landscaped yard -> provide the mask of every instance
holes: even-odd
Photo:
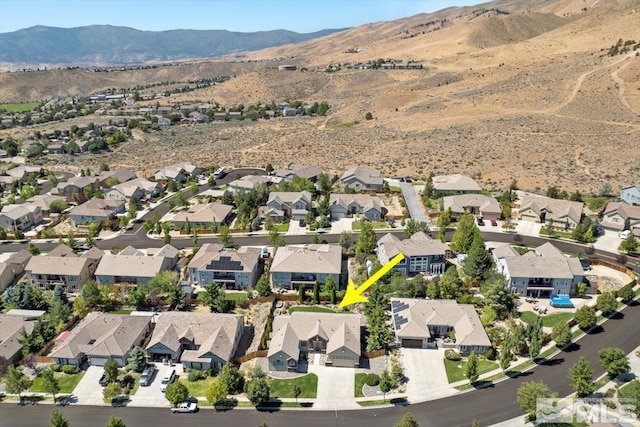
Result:
[[[315,305],[310,306],[302,305],[297,305],[299,306],[294,306],[290,307],[288,311],[289,313],[290,314],[297,311],[301,312],[305,312],[328,313],[335,313],[335,311],[329,308]]]
[[[228,292],[224,295],[226,300],[234,301],[236,304],[236,306],[240,306],[245,302],[248,300],[247,294],[244,292]]]
[[[293,387],[296,383],[300,387],[301,393],[297,398],[315,398],[317,394],[317,385],[318,379],[315,374],[308,374],[301,377],[289,379],[279,379],[267,378],[270,386],[270,394],[272,397],[283,398],[295,398]]]
[[[544,327],[552,328],[557,324],[563,322],[568,322],[573,317],[573,313],[566,313],[555,313],[542,316],[542,323]],[[537,315],[533,312],[529,311],[525,311],[520,314],[520,319],[524,322],[529,324],[533,324],[536,320]]]
[[[380,229],[389,228],[389,224],[387,222],[383,221],[368,221],[373,227],[375,229]],[[362,225],[362,221],[353,221],[352,224],[352,230],[360,230]]]
[[[189,392],[189,396],[204,397],[206,391],[215,377],[207,377],[207,378],[200,380],[192,382],[187,380],[180,380],[187,388]]]
[[[274,224],[273,227],[276,231],[283,233],[283,232],[287,232],[289,229],[289,227],[290,223],[284,223],[280,224]]]
[[[58,380],[60,387],[60,393],[71,393],[75,388],[84,375],[84,372],[80,372],[76,374],[55,373],[55,376]],[[35,392],[46,393],[44,385],[44,381],[41,376],[37,376],[33,381],[32,385],[29,389],[30,392]]]
[[[117,309],[119,310],[115,310],[109,311],[109,314],[115,314],[128,315],[133,311],[135,310],[131,309]]]
[[[366,373],[356,373],[355,376],[355,389],[354,391],[355,397],[364,397],[364,395],[362,390],[365,383]]]
[[[39,103],[33,102],[27,102],[25,103],[12,103],[0,104],[0,110],[4,110],[8,113],[19,113],[33,110],[38,107]]]
[[[449,383],[452,383],[466,379],[465,373],[466,361],[452,361],[445,359],[444,360],[445,367]],[[485,360],[479,360],[478,367],[478,374],[480,375],[498,368],[500,366],[496,363],[491,361]]]

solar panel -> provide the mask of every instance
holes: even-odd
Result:
[[[242,271],[243,267],[241,262],[232,260],[230,256],[220,256],[220,258],[209,263],[206,267],[207,270],[236,271]]]

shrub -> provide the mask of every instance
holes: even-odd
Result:
[[[50,364],[50,369],[55,372],[61,372],[61,368],[63,368],[58,364],[52,364],[51,366]]]
[[[79,372],[79,368],[77,366],[73,365],[66,365],[61,368],[61,369],[63,373],[68,374],[75,374]]]
[[[461,355],[454,350],[452,349],[447,349],[445,352],[445,358],[448,360],[455,361],[459,361],[462,359]]]
[[[616,389],[612,387],[607,389],[604,396],[607,398],[611,398],[615,396],[616,392]]]
[[[365,384],[369,385],[370,386],[376,386],[380,383],[380,379],[378,375],[373,373],[370,373],[366,375],[365,380]]]
[[[496,358],[496,352],[494,348],[492,347],[485,352],[485,356],[487,360],[495,360]]]
[[[193,382],[200,380],[205,378],[205,377],[204,373],[200,370],[196,369],[191,369],[188,374],[188,381]]]

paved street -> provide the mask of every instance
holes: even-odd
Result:
[[[403,196],[405,200],[406,206],[410,216],[414,220],[420,222],[428,222],[420,197],[417,193],[418,189],[410,183],[400,182],[399,185],[402,191]]]

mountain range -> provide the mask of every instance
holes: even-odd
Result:
[[[73,28],[62,28],[43,26],[36,26],[8,33],[0,33],[0,62],[37,65],[42,64],[87,65],[124,64],[136,64],[148,62],[179,60],[190,58],[209,58],[237,52],[249,51],[305,41],[331,34],[342,29],[329,29],[303,34],[285,30],[276,30],[246,33],[221,30],[192,30],[142,31],[131,28],[107,25],[93,25]]]

